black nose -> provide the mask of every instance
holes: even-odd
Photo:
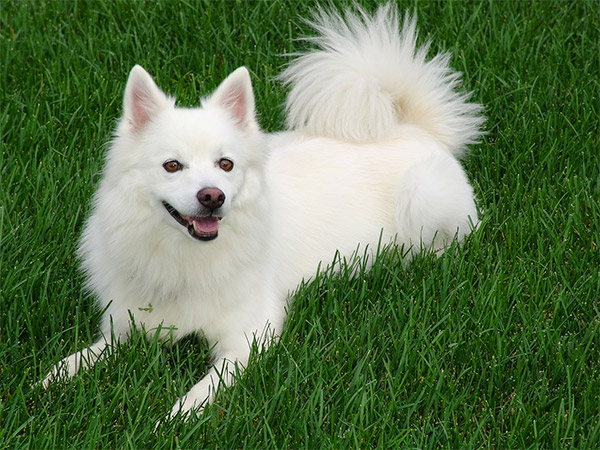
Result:
[[[220,189],[216,188],[204,188],[197,193],[197,197],[199,202],[205,207],[211,211],[213,211],[218,208],[222,206],[225,200],[225,195]]]

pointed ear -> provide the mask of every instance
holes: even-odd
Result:
[[[243,129],[247,129],[256,125],[255,116],[255,102],[249,72],[245,67],[240,67],[233,72],[222,82],[214,93],[210,98],[210,103],[227,109],[238,126]]]
[[[124,97],[124,119],[131,128],[135,131],[139,131],[143,129],[147,123],[156,113],[170,104],[169,100],[165,94],[159,89],[150,75],[140,66],[136,64],[131,71],[128,80]]]

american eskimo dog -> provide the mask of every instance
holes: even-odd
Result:
[[[246,365],[253,343],[264,349],[282,329],[287,297],[303,279],[309,279],[320,264],[329,264],[336,253],[349,259],[359,248],[372,253],[382,243],[394,242],[413,252],[425,248],[440,252],[452,239],[460,240],[479,223],[473,191],[457,158],[481,135],[481,106],[468,102],[468,95],[458,91],[459,75],[450,68],[447,53],[427,59],[428,46],[417,47],[415,21],[407,16],[401,28],[395,9],[387,4],[370,16],[358,8],[344,14],[318,10],[311,24],[318,35],[309,39],[315,47],[294,59],[280,76],[290,90],[286,105],[288,131],[273,135],[263,135],[255,117],[255,102],[249,74],[243,66],[232,73],[197,109],[178,108],[140,65],[133,68],[126,85],[122,117],[106,159],[105,168],[79,248],[88,286],[104,313],[97,342],[59,362],[43,381],[45,387],[57,376],[72,376],[82,367],[89,367],[117,341],[124,342],[133,326],[177,339],[192,333],[203,333],[213,350],[214,364],[204,377],[176,402],[171,414],[196,412],[212,401],[218,386],[232,384],[236,371]]]

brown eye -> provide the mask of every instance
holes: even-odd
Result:
[[[234,164],[231,160],[224,158],[222,158],[218,163],[220,169],[227,172],[231,171],[233,168]]]
[[[181,164],[177,161],[175,160],[171,160],[166,162],[162,165],[167,172],[172,173],[176,172],[182,169],[182,168]]]

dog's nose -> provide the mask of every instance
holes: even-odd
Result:
[[[225,195],[220,189],[216,188],[204,188],[197,193],[198,200],[203,206],[212,211],[222,206],[225,200]]]

